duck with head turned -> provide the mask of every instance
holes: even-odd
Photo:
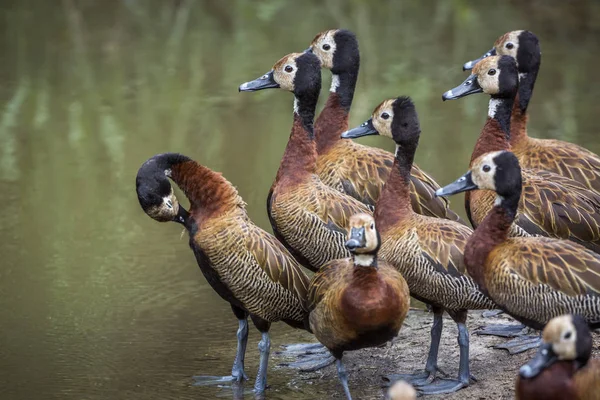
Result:
[[[354,95],[360,64],[360,56],[356,35],[348,30],[336,29],[322,32],[315,37],[307,51],[314,53],[319,59],[323,68],[329,69],[332,74],[332,82],[329,96],[325,105],[315,122],[315,134],[318,155],[317,162],[317,172],[323,183],[351,196],[369,206],[374,206],[389,175],[394,158],[393,154],[384,150],[363,145],[347,140],[340,140],[340,134],[348,129],[348,118]],[[439,187],[435,180],[420,169],[417,165],[413,164],[410,179],[410,192],[412,208],[419,214],[454,220],[464,223],[460,217],[450,209],[448,201],[435,196],[435,192]]]
[[[511,150],[517,157],[523,168],[547,170],[577,181],[600,194],[600,157],[586,149],[575,144],[559,140],[549,139],[540,139],[529,137],[527,132],[528,114],[528,106],[532,96],[534,87],[541,62],[541,52],[538,37],[532,32],[525,30],[518,30],[508,32],[497,39],[492,49],[478,59],[465,63],[463,69],[471,69],[480,61],[492,55],[506,55],[516,59],[519,75],[519,89],[513,108],[511,119],[511,135],[510,140]]]
[[[267,208],[272,227],[277,237],[285,244],[303,265],[313,271],[317,271],[327,261],[347,257],[351,254],[344,245],[350,216],[359,213],[370,213],[368,207],[357,200],[326,185],[320,180],[316,170],[317,153],[313,124],[316,106],[321,86],[320,63],[318,57],[311,53],[293,53],[284,57],[275,64],[272,70],[256,80],[245,83],[240,86],[239,91],[253,91],[271,88],[281,88],[291,92],[295,95],[292,130],[278,172],[267,199]]]
[[[572,241],[543,237],[509,237],[510,228],[517,215],[522,188],[521,170],[516,156],[508,151],[498,151],[484,154],[473,161],[469,171],[453,183],[439,190],[437,195],[448,195],[473,190],[490,190],[496,197],[493,207],[469,239],[465,249],[465,261],[468,271],[483,292],[491,298],[499,307],[519,321],[534,329],[542,329],[552,318],[567,313],[580,314],[592,328],[600,328],[600,255]],[[518,344],[514,343],[522,351],[537,345],[536,341]]]
[[[600,251],[600,196],[576,181],[548,171],[534,170],[522,168],[523,186],[522,196],[519,203],[518,214],[511,232],[513,236],[538,235],[572,240],[595,251]],[[459,86],[444,93],[443,100],[456,99],[475,93],[485,93],[490,95],[488,117],[474,148],[471,159],[471,164],[483,154],[491,151],[510,150],[510,137],[511,115],[513,104],[518,88],[518,72],[515,60],[509,56],[490,56],[477,63],[473,70],[473,74]],[[474,227],[477,227],[489,212],[494,203],[494,194],[489,191],[473,191],[465,194],[465,202],[467,213]]]
[[[310,285],[307,302],[310,313],[310,326],[318,340],[328,348],[336,359],[339,378],[343,386],[347,399],[351,399],[346,373],[342,360],[343,352],[384,344],[396,336],[407,314],[410,304],[409,289],[401,274],[391,265],[377,256],[380,245],[380,239],[373,217],[367,214],[358,214],[351,217],[346,245],[353,256],[349,258],[334,260],[327,263],[313,276]]]
[[[181,154],[165,153],[150,158],[139,169],[136,180],[136,189],[140,205],[147,215],[160,222],[175,221],[186,227],[190,237],[189,244],[195,255],[201,271],[214,290],[229,303],[239,322],[237,350],[231,377],[196,377],[197,384],[202,385],[245,380],[244,360],[248,334],[247,319],[249,315],[262,336],[259,344],[260,363],[255,385],[255,392],[263,392],[266,387],[267,368],[270,345],[269,330],[272,322],[283,321],[296,328],[308,329],[308,315],[304,306],[308,288],[309,280],[299,264],[280,242],[254,224],[248,217],[244,202],[234,187],[221,175]],[[190,202],[190,212],[186,211],[176,198],[168,178],[172,179],[183,191]]]
[[[580,315],[564,315],[552,319],[545,327],[543,333],[543,342],[534,358],[520,369],[516,384],[516,400],[561,400],[566,399],[589,400],[600,400],[600,360],[591,358],[593,340],[586,322]]]
[[[495,308],[493,302],[486,297],[467,273],[463,260],[463,250],[473,230],[455,221],[424,216],[414,212],[410,202],[409,185],[411,168],[420,137],[420,125],[415,107],[410,98],[401,97],[384,101],[376,108],[370,119],[358,127],[343,133],[343,139],[378,134],[392,138],[397,148],[391,173],[376,204],[374,217],[382,238],[381,257],[392,264],[406,280],[412,296],[432,306],[434,314],[434,321],[431,331],[431,345],[424,373],[412,375],[393,375],[389,380],[404,379],[415,385],[420,393],[427,394],[450,393],[470,385],[469,360],[469,334],[466,326],[467,310],[472,309],[484,309]],[[459,333],[460,361],[458,380],[436,380],[438,353],[442,329],[444,311],[448,312],[457,324]]]

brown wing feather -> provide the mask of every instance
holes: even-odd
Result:
[[[535,284],[546,284],[554,289],[572,296],[590,294],[600,296],[600,255],[570,241],[547,238],[512,238],[492,252],[494,260],[501,260],[502,269],[499,270],[507,277],[514,273]]]
[[[300,299],[305,299],[308,291],[309,279],[300,266],[284,246],[274,237],[256,226],[253,226],[253,231],[248,236],[248,249],[251,253],[258,264],[269,277],[273,281],[280,284],[286,289],[294,293]]]
[[[418,233],[419,239],[419,243],[425,255],[436,267],[441,272],[447,273],[453,276],[468,275],[464,260],[464,249],[468,239],[473,231],[469,227],[454,223],[437,223],[433,224],[424,224],[420,226]]]
[[[370,206],[375,206],[383,187],[389,176],[394,158],[393,154],[382,149],[360,145],[351,141],[344,141],[339,143],[328,152],[319,156],[318,163],[318,174],[325,184],[343,192]],[[415,212],[424,215],[454,220],[465,224],[456,213],[451,210],[447,199],[434,196],[439,186],[434,180],[417,166],[413,164],[410,188],[412,205]]]
[[[551,171],[574,180],[582,184],[587,188],[600,193],[600,157],[586,149],[575,144],[557,140],[527,138],[529,139],[521,146],[516,146],[514,150],[519,159],[522,167],[542,170]]]

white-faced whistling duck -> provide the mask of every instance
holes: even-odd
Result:
[[[321,85],[321,69],[319,59],[313,53],[290,53],[275,64],[272,70],[256,80],[245,83],[240,86],[239,91],[253,91],[270,88],[281,88],[292,92],[295,96],[292,129],[278,172],[267,199],[268,214],[275,234],[290,250],[305,267],[315,271],[326,262],[335,259],[349,257],[350,253],[344,246],[349,217],[357,213],[370,213],[368,207],[359,201],[324,184],[316,173],[317,152],[313,127],[314,116]]]
[[[519,210],[511,236],[537,235],[567,239],[577,242],[595,251],[600,251],[600,196],[580,183],[571,179],[548,171],[534,170],[523,168],[523,193],[519,206]],[[510,130],[511,114],[518,87],[518,72],[515,59],[509,56],[490,56],[477,63],[472,74],[459,86],[444,93],[443,100],[460,98],[475,93],[485,93],[490,95],[488,117],[475,146],[471,159],[471,163],[483,154],[491,151],[510,150]],[[468,215],[474,227],[478,226],[494,205],[494,193],[490,191],[473,191],[465,194],[465,203]]]
[[[351,258],[339,259],[328,262],[314,275],[310,283],[307,302],[310,313],[309,321],[311,329],[319,341],[329,349],[336,359],[338,374],[347,398],[351,399],[346,372],[342,362],[343,352],[377,346],[385,343],[396,336],[408,312],[410,302],[409,289],[401,274],[391,265],[377,257],[380,241],[373,217],[367,214],[358,214],[351,217],[346,245],[353,255]]]
[[[137,194],[141,206],[148,216],[160,222],[173,221],[183,224],[190,234],[189,244],[195,255],[201,271],[214,290],[229,303],[239,322],[237,351],[231,376],[221,378],[213,377],[197,377],[198,384],[207,384],[228,381],[240,381],[247,379],[244,369],[244,358],[248,334],[247,319],[248,315],[263,336],[259,344],[260,364],[254,389],[259,393],[265,390],[268,359],[270,348],[269,329],[272,322],[283,321],[296,328],[308,328],[308,314],[304,307],[309,281],[302,268],[282,244],[271,235],[258,227],[248,218],[244,202],[233,185],[221,175],[180,154],[164,153],[152,157],[142,165],[137,174],[136,183]],[[183,191],[190,202],[189,214],[178,202],[167,178],[171,178]]]
[[[406,280],[412,296],[432,306],[434,314],[434,321],[431,331],[431,345],[424,374],[391,376],[389,380],[402,379],[408,380],[417,387],[418,391],[425,394],[449,393],[468,386],[470,382],[469,363],[469,334],[465,323],[468,309],[484,309],[495,308],[494,304],[480,291],[475,283],[467,274],[463,259],[463,250],[473,230],[455,221],[424,216],[414,212],[410,204],[409,183],[411,167],[420,137],[420,125],[414,105],[407,96],[384,101],[376,108],[370,119],[358,127],[343,133],[342,138],[353,138],[367,135],[378,134],[393,138],[397,148],[391,173],[376,204],[374,216],[382,239],[381,257],[395,266]],[[436,377],[438,352],[445,309],[458,325],[458,341],[460,348],[460,362],[458,380],[431,383]]]
[[[465,261],[468,271],[483,292],[491,298],[502,309],[519,321],[532,328],[540,330],[552,318],[567,313],[579,314],[594,328],[600,327],[600,255],[572,241],[543,237],[509,237],[510,228],[517,214],[522,188],[521,170],[516,156],[508,150],[484,154],[472,162],[470,170],[456,181],[438,191],[438,195],[449,195],[466,191],[479,189],[495,191],[496,200],[493,207],[469,239],[465,249]],[[518,339],[512,344],[516,349],[515,353],[537,345],[537,340],[526,343]]]
[[[322,66],[332,72],[332,83],[329,96],[323,109],[315,122],[315,134],[318,155],[317,162],[317,172],[323,183],[351,196],[370,206],[374,206],[389,175],[394,158],[393,154],[382,149],[366,146],[347,140],[340,140],[340,134],[348,129],[348,121],[360,65],[360,57],[358,43],[355,34],[346,30],[329,30],[316,35],[308,50],[318,56]],[[411,203],[415,212],[425,215],[455,220],[464,223],[459,216],[450,209],[448,201],[435,196],[435,192],[440,186],[414,163],[411,171],[410,182]]]
[[[559,140],[530,138],[527,133],[528,114],[527,110],[533,91],[541,61],[541,54],[538,37],[530,31],[520,30],[506,33],[497,39],[493,48],[477,60],[469,61],[463,66],[463,70],[472,69],[477,62],[492,55],[507,55],[513,57],[517,63],[519,75],[519,87],[511,118],[511,135],[510,140],[511,150],[518,158],[522,168],[538,169],[550,171],[575,180],[600,194],[600,157],[586,149],[575,144]]]
[[[600,360],[591,358],[593,340],[589,329],[585,321],[581,316],[573,315],[564,315],[552,319],[543,330],[543,342],[534,358],[520,369],[516,385],[516,400],[563,400],[567,399],[588,400],[600,400]]]

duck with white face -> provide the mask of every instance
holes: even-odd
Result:
[[[496,199],[492,208],[467,242],[464,260],[469,274],[481,289],[505,312],[532,329],[541,330],[551,319],[567,312],[580,315],[591,328],[600,328],[600,255],[571,241],[544,237],[509,237],[508,233],[512,223],[517,215],[523,186],[520,166],[515,155],[507,151],[487,153],[474,160],[469,171],[454,182],[439,190],[438,195],[446,196],[462,192],[481,189],[495,192]],[[509,345],[522,351],[538,346],[538,337],[518,337]]]
[[[492,49],[478,59],[465,63],[463,69],[471,69],[480,61],[492,55],[509,56],[515,60],[517,64],[519,77],[519,87],[511,117],[511,135],[510,139],[511,149],[518,158],[522,167],[526,168],[546,170],[576,180],[590,190],[600,193],[600,156],[576,144],[554,139],[542,139],[529,137],[527,130],[528,117],[528,106],[532,97],[537,76],[541,63],[541,53],[539,39],[533,32],[525,30],[515,30],[502,35],[496,40]]]
[[[522,400],[584,399],[597,400],[600,395],[600,360],[591,358],[593,342],[591,333],[584,319],[577,315],[564,315],[552,319],[545,327],[543,333],[543,341],[535,356],[526,364],[520,368],[516,384],[516,398]]]
[[[510,232],[510,236],[526,236],[537,235],[572,240],[596,252],[600,252],[600,195],[579,182],[564,176],[547,171],[522,167],[523,191],[518,215]],[[510,150],[511,126],[511,115],[518,88],[518,71],[515,59],[507,55],[487,57],[476,64],[471,75],[460,85],[442,94],[444,100],[458,99],[476,93],[484,93],[489,95],[488,117],[477,141],[471,157],[471,162],[488,152],[495,151]],[[494,202],[494,193],[483,191],[473,191],[466,194],[465,199],[466,211],[473,226],[477,227],[489,212]]]

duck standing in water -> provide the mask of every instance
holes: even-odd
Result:
[[[543,342],[534,358],[520,369],[516,384],[516,400],[563,400],[567,399],[586,400],[600,400],[600,360],[591,358],[593,340],[589,329],[584,318],[576,315],[564,315],[552,319],[543,330]]]
[[[323,183],[351,196],[371,207],[374,206],[390,173],[394,158],[393,154],[382,149],[366,146],[350,140],[341,140],[340,134],[348,129],[349,114],[353,99],[360,66],[360,56],[358,42],[354,33],[347,30],[337,29],[322,32],[315,37],[307,51],[314,53],[319,59],[323,68],[330,70],[332,74],[332,82],[327,102],[315,122],[315,136],[317,147],[317,172]],[[435,196],[435,191],[440,187],[433,178],[420,169],[417,165],[413,164],[410,177],[410,192],[412,208],[419,214],[454,220],[464,223],[460,217],[449,208],[449,201]]]
[[[600,194],[600,157],[588,150],[575,144],[559,140],[531,138],[527,133],[528,113],[528,106],[532,96],[541,61],[541,52],[538,37],[532,32],[525,30],[510,31],[497,39],[493,48],[478,59],[465,63],[462,70],[470,70],[481,60],[493,55],[505,55],[513,57],[517,62],[519,77],[519,89],[515,100],[511,117],[510,142],[511,150],[517,157],[522,168],[547,170],[577,181],[595,192]]]
[[[339,377],[344,389],[347,399],[351,399],[346,371],[342,362],[343,352],[378,346],[396,337],[408,312],[410,302],[409,289],[402,275],[391,265],[377,256],[381,243],[373,217],[367,214],[358,214],[351,217],[346,245],[353,256],[349,258],[334,260],[327,263],[314,275],[310,283],[307,302],[310,313],[310,327],[319,341],[329,349],[335,358]]]
[[[308,315],[304,305],[308,289],[309,281],[301,266],[277,239],[257,226],[249,219],[244,202],[233,185],[221,175],[181,154],[173,153],[163,153],[150,158],[139,169],[136,180],[136,189],[140,205],[147,215],[159,222],[173,221],[182,224],[190,234],[189,244],[204,276],[215,291],[230,304],[233,312],[239,322],[237,350],[231,376],[221,377],[195,377],[197,385],[203,385],[245,380],[244,361],[248,336],[247,318],[250,317],[262,336],[259,346],[260,362],[254,388],[256,392],[264,392],[267,384],[267,369],[270,346],[269,330],[272,322],[283,321],[295,328],[308,329]],[[176,198],[168,178],[172,179],[183,191],[190,202],[190,212],[186,211]]]
[[[469,275],[473,278],[483,292],[487,295],[502,309],[517,320],[534,329],[541,330],[552,318],[568,313],[578,314],[593,328],[600,328],[600,255],[572,241],[542,237],[509,237],[511,226],[517,214],[522,188],[521,168],[515,155],[507,150],[483,154],[472,162],[470,170],[456,181],[439,190],[438,195],[444,196],[471,190],[489,190],[497,193],[493,207],[471,236],[465,248],[465,261]],[[538,346],[539,340],[520,344],[517,338],[513,346],[519,346],[521,351]]]

